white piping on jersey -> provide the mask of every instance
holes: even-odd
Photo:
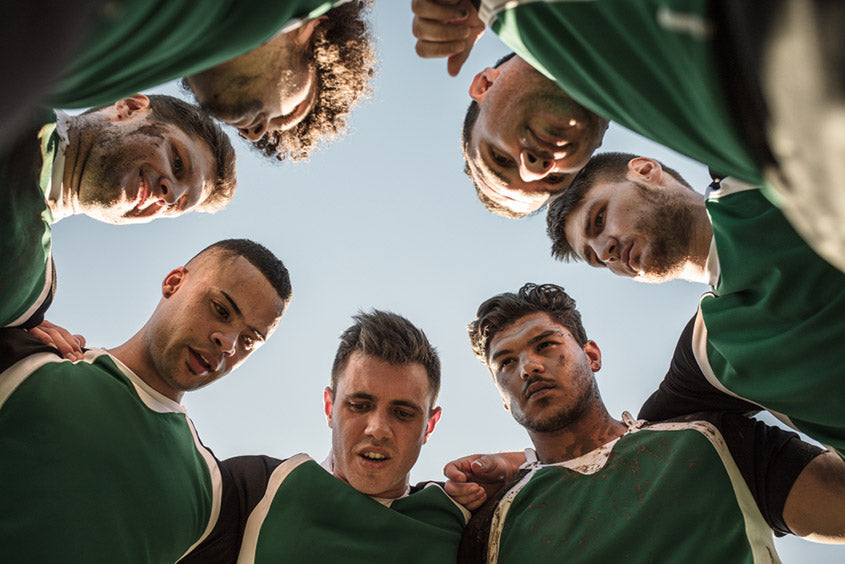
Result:
[[[27,356],[14,364],[0,374],[0,411],[8,399],[22,382],[35,371],[46,364],[53,362],[71,362],[58,356],[54,353],[45,352]]]
[[[180,559],[189,553],[208,537],[216,525],[219,517],[222,501],[222,480],[220,470],[214,455],[202,444],[198,436],[194,425],[191,419],[185,415],[193,440],[197,450],[202,456],[208,466],[212,488],[212,505],[207,526],[203,533],[185,552]]]
[[[693,331],[692,342],[692,348],[693,354],[698,365],[708,383],[718,390],[728,395],[748,402],[758,406],[763,409],[768,411],[779,420],[793,429],[798,430],[796,426],[787,415],[772,410],[763,405],[748,398],[743,397],[727,388],[716,376],[707,356],[707,338],[708,332],[703,317],[701,309],[701,301],[708,296],[718,297],[712,292],[707,292],[700,297],[699,308],[696,314]]]
[[[482,0],[478,9],[479,18],[489,27],[494,19],[502,12],[515,8],[519,6],[534,3],[552,3],[596,1],[594,0],[502,0]]]
[[[53,289],[53,271],[52,248],[52,237],[50,240],[50,250],[49,250],[45,268],[44,285],[37,299],[33,302],[31,306],[17,318],[9,323],[6,327],[13,327],[21,324],[30,319],[43,304]]]
[[[237,562],[239,564],[252,564],[255,560],[258,539],[260,531],[269,511],[278,489],[291,472],[300,465],[312,459],[306,454],[300,453],[284,461],[271,473],[265,493],[262,498],[250,514],[245,525],[241,547]]]
[[[703,274],[704,278],[701,282],[706,283],[714,288],[718,283],[721,271],[720,270],[720,264],[716,244],[715,237],[712,237],[710,246],[707,258],[705,262],[704,270]]]

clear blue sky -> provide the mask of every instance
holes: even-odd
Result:
[[[680,330],[695,311],[703,286],[682,282],[654,286],[635,283],[580,265],[557,263],[550,258],[543,214],[516,222],[486,213],[463,171],[459,137],[471,76],[508,51],[491,32],[484,35],[458,78],[448,77],[444,61],[421,60],[414,53],[409,1],[382,0],[374,7],[373,20],[381,62],[372,97],[353,113],[349,135],[300,164],[276,164],[254,154],[245,142],[237,139],[239,187],[231,206],[216,215],[197,214],[138,226],[114,228],[79,216],[63,220],[54,227],[54,253],[59,279],[58,293],[48,319],[86,336],[90,346],[117,346],[141,327],[157,304],[162,277],[211,242],[228,237],[249,237],[266,245],[283,259],[292,273],[293,301],[274,337],[235,372],[206,389],[186,395],[185,402],[204,442],[221,458],[242,454],[267,454],[283,458],[304,451],[321,461],[328,451],[331,437],[322,412],[322,389],[327,385],[338,336],[357,310],[375,308],[396,311],[423,328],[440,352],[443,364],[442,418],[412,473],[412,481],[441,478],[443,464],[467,453],[525,449],[531,441],[504,409],[487,370],[471,354],[465,329],[480,302],[496,293],[515,290],[525,282],[555,282],[565,287],[577,301],[589,335],[603,350],[603,367],[597,376],[605,403],[615,417],[627,409],[634,414],[663,377]],[[610,127],[602,149],[633,152],[661,159],[703,192],[709,181],[705,168],[616,126]],[[784,562],[841,562],[845,551],[792,538],[777,542]],[[174,84],[155,91],[180,95]]]

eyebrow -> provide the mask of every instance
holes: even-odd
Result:
[[[243,319],[243,315],[237,304],[231,296],[227,292],[220,290],[221,294],[224,296],[231,306],[236,314]],[[247,328],[258,336],[262,342],[266,340],[265,336],[259,331],[253,327],[247,324]]]
[[[592,236],[591,230],[592,228],[592,218],[597,207],[602,204],[600,201],[594,200],[590,205],[589,209],[586,210],[585,221],[583,228],[583,233],[586,241],[587,240]],[[585,240],[585,243],[582,249],[582,254],[586,262],[591,265],[594,265],[594,261],[590,260],[591,259],[589,251],[590,249],[589,245]]]
[[[532,345],[552,335],[563,335],[562,331],[556,330],[546,330],[531,338],[528,342],[529,345]],[[490,359],[494,361],[500,357],[507,354],[511,354],[513,352],[512,349],[506,349],[496,352]]]

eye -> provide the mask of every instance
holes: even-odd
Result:
[[[176,176],[180,176],[184,168],[184,164],[182,159],[178,152],[174,149],[173,156],[173,171]]]
[[[369,403],[362,401],[350,401],[346,403],[350,410],[354,412],[366,412],[369,408]]]
[[[594,226],[600,230],[604,226],[605,222],[605,218],[606,208],[602,208],[596,215],[593,222]]]
[[[397,408],[394,412],[398,420],[404,421],[408,421],[414,418],[416,414],[414,411],[406,409]]]
[[[510,158],[504,155],[493,149],[490,150],[490,155],[493,162],[503,167],[509,166],[511,162]]]
[[[217,314],[220,318],[224,320],[228,320],[229,316],[229,312],[224,306],[214,300],[212,303],[215,310]]]
[[[511,365],[512,365],[515,359],[511,357],[506,357],[499,361],[499,370],[500,372],[504,370]]]

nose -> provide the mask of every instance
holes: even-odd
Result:
[[[614,237],[607,237],[602,245],[600,243],[600,248],[597,254],[598,258],[604,263],[613,262],[619,259],[619,241]]]
[[[236,350],[237,334],[233,331],[218,330],[213,333],[211,338],[215,345],[224,357],[230,357],[234,355]]]
[[[391,433],[389,421],[389,414],[380,409],[375,409],[370,411],[365,431],[365,434],[378,441],[379,441],[389,438]]]
[[[240,135],[251,141],[256,141],[262,138],[266,132],[269,126],[269,122],[266,116],[262,115],[259,120],[248,127],[239,128]]]
[[[523,181],[528,182],[539,180],[547,176],[552,169],[555,163],[553,158],[546,158],[547,156],[538,151],[534,151],[526,148],[520,152],[519,167],[519,174]]]
[[[532,353],[528,353],[524,355],[522,366],[521,375],[522,380],[527,380],[532,376],[543,372],[544,368],[537,356]]]
[[[159,190],[158,199],[161,204],[169,206],[175,204],[188,190],[187,186],[180,182],[174,180],[168,177],[161,177],[159,181]]]

